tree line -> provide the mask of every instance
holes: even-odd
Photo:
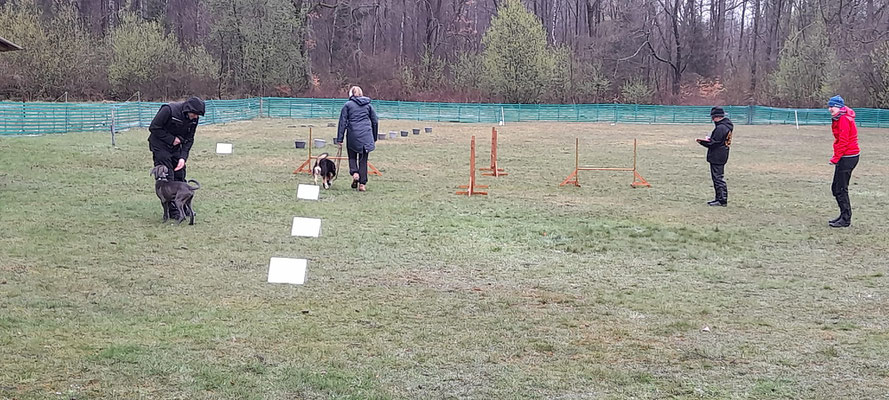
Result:
[[[762,104],[780,106],[822,106],[828,96],[841,93],[850,105],[889,108],[889,0],[285,0],[0,0],[0,34],[28,50],[0,54],[0,98],[13,100],[96,99],[126,100],[137,94],[143,99],[164,100],[195,94],[210,98],[234,98],[248,96],[343,96],[348,85],[359,84],[374,98],[401,100],[565,103]]]

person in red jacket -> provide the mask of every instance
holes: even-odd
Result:
[[[844,99],[838,95],[829,99],[828,107],[832,117],[832,131],[835,139],[833,145],[834,153],[829,163],[836,166],[832,186],[832,193],[835,198],[840,209],[840,216],[828,222],[830,227],[848,227],[851,223],[852,211],[848,191],[848,187],[853,170],[858,164],[860,151],[858,143],[858,135],[855,123],[855,113],[852,109],[845,106]]]

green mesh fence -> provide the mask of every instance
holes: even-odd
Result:
[[[606,104],[586,104],[570,105],[439,103],[384,101],[372,101],[375,108],[381,119],[396,119],[449,122],[473,122],[496,123],[502,119],[506,122],[562,121],[567,122],[598,122],[664,124],[707,124],[712,123],[709,117],[710,106],[685,106]],[[737,124],[794,124],[807,125],[830,124],[828,109],[790,109],[756,106],[726,106],[724,111]],[[337,119],[345,99],[264,98],[263,116],[275,118],[312,118]],[[889,109],[856,109],[858,125],[868,127],[889,127]]]
[[[529,104],[434,103],[387,101],[373,101],[374,106],[381,119],[479,123],[547,121],[655,124],[710,124],[709,106],[680,106],[613,104],[541,105]],[[0,135],[42,134],[104,130],[110,130],[113,124],[116,131],[136,127],[147,127],[162,103],[140,102],[112,103],[36,103],[0,102]],[[337,119],[345,99],[279,98],[252,98],[237,100],[208,100],[206,115],[201,118],[201,125],[253,119],[259,117],[309,119]],[[726,114],[738,125],[790,124],[811,125],[830,124],[830,119],[826,109],[792,109],[755,106],[726,106]],[[889,127],[889,109],[856,109],[858,125],[862,127]]]
[[[116,131],[137,127],[147,127],[163,103],[141,102],[111,103],[37,103],[0,102],[0,135],[44,134],[103,130],[110,131],[112,124]],[[253,119],[260,116],[260,98],[253,99],[208,101],[205,116],[200,119],[200,125]]]

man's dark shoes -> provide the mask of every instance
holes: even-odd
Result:
[[[842,215],[839,216],[833,219],[828,222],[829,224],[833,224],[841,220],[842,219]]]
[[[707,203],[708,206],[720,206],[725,207],[727,206],[727,202],[721,202],[717,200],[714,200]]]
[[[851,221],[849,220],[844,219],[840,218],[839,220],[830,222],[828,226],[835,228],[841,228],[848,227],[851,225]]]
[[[178,220],[180,217],[180,212],[177,208],[173,202],[168,202],[169,219]]]

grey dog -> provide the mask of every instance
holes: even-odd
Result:
[[[192,180],[187,181],[192,182],[198,186],[191,186],[185,182],[168,180],[169,169],[163,165],[157,165],[150,172],[156,179],[155,189],[156,193],[162,204],[164,213],[163,218],[164,222],[168,221],[170,216],[169,202],[173,202],[176,208],[180,211],[177,223],[180,223],[189,215],[190,221],[189,225],[194,225],[194,213],[192,207],[192,201],[195,191],[201,187],[198,181]]]

